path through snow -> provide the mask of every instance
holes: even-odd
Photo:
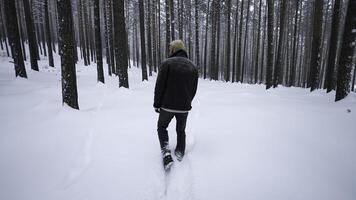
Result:
[[[78,66],[78,85],[80,112],[61,105],[60,83],[60,72],[58,68],[42,67],[41,72],[34,72],[28,69],[29,80],[15,79],[12,64],[8,63],[8,58],[0,58],[0,121],[1,125],[0,144],[0,199],[27,200],[104,200],[132,199],[155,200],[159,199],[176,200],[214,200],[218,199],[281,200],[336,200],[352,200],[356,198],[355,186],[356,182],[356,95],[352,94],[345,100],[337,103],[333,102],[334,93],[327,94],[323,91],[310,92],[300,88],[279,88],[266,91],[263,85],[235,84],[200,80],[197,96],[193,104],[193,109],[189,114],[187,126],[187,155],[181,163],[175,162],[171,172],[166,179],[162,166],[158,140],[156,132],[157,115],[152,108],[155,77],[150,78],[149,82],[141,82],[141,72],[134,68],[130,70],[130,90],[118,88],[118,77],[107,77],[105,85],[96,83],[95,67]],[[175,147],[175,120],[169,127],[171,148]],[[45,60],[39,64],[45,66]]]

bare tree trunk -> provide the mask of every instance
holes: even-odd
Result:
[[[15,1],[11,0],[5,0],[4,2],[5,16],[6,25],[8,33],[9,42],[11,47],[12,57],[14,59],[15,75],[16,77],[19,76],[23,78],[27,78],[27,76],[22,52],[20,38],[18,26],[18,21],[16,11]]]
[[[340,60],[337,77],[337,83],[335,101],[338,101],[346,97],[350,91],[351,72],[354,66],[354,61],[353,59],[355,47],[356,32],[353,30],[356,30],[356,0],[349,0],[347,9],[346,20],[344,28],[342,45],[341,50],[341,55]]]
[[[267,51],[268,55],[267,60],[266,82],[266,89],[268,89],[273,86],[273,79],[272,75],[273,71],[273,62],[274,54],[273,50],[274,48],[273,35],[274,15],[274,1],[272,0],[267,0],[268,10],[268,28],[267,33],[268,31],[268,42]]]
[[[319,80],[319,76],[321,60],[321,38],[322,24],[322,20],[323,12],[321,8],[323,7],[323,0],[315,0],[314,7],[314,18],[312,48],[311,66],[309,76],[309,83],[308,87],[310,87],[312,92],[314,90],[318,87]]]
[[[50,26],[49,16],[48,9],[49,9],[48,4],[48,0],[45,0],[45,7],[44,5],[45,13],[45,18],[46,34],[47,44],[48,54],[49,62],[49,66],[54,67],[53,53],[52,50],[52,42]]]
[[[34,26],[33,19],[30,8],[29,0],[23,0],[25,15],[27,32],[28,38],[30,55],[31,67],[32,70],[39,71],[37,60],[38,58],[38,52],[37,41]]]
[[[140,29],[141,47],[141,60],[142,76],[142,80],[148,80],[147,74],[146,59],[145,41],[145,36],[144,19],[144,3],[143,1],[139,1],[139,6],[140,24]]]
[[[103,66],[102,55],[102,43],[101,39],[100,20],[100,15],[99,0],[95,0],[94,3],[94,11],[95,37],[96,52],[97,68],[97,81],[100,82],[105,83],[104,78]]]
[[[73,22],[72,18],[71,1],[69,0],[60,0],[62,1],[57,1],[58,9],[59,33],[59,50],[61,58],[62,87],[62,95],[63,103],[65,103],[69,106],[75,109],[79,109],[78,101],[77,86],[75,64],[75,60],[73,56],[75,47],[73,41],[73,34],[74,32],[72,24]]]

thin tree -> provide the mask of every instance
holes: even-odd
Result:
[[[147,54],[149,67],[149,76],[152,76],[152,70],[153,72],[152,63],[152,44],[151,37],[152,39],[151,30],[151,0],[147,0],[147,6],[148,10],[147,17],[147,32],[146,30],[147,36]]]
[[[112,4],[112,0],[107,0],[108,2],[107,13],[108,11],[108,40],[110,45],[109,48],[110,61],[112,68],[111,67],[112,73],[117,74],[115,66],[115,60],[114,45],[113,22],[113,16],[112,18],[113,13]]]
[[[95,0],[94,3],[94,20],[95,28],[94,26],[95,32],[95,39],[96,51],[97,69],[97,81],[100,82],[104,83],[104,74],[103,70],[102,51],[101,35],[100,24],[100,15],[99,0]]]
[[[61,60],[62,85],[62,98],[64,103],[71,107],[75,109],[79,109],[78,101],[77,86],[75,64],[75,60],[73,56],[75,46],[73,42],[73,34],[74,32],[72,24],[73,22],[72,18],[71,1],[69,0],[61,0],[57,2],[58,16],[59,30],[58,28],[59,34],[59,49]]]
[[[298,12],[299,10],[299,4],[300,0],[296,0],[295,4],[295,8],[294,25],[293,42],[292,59],[292,67],[289,84],[288,85],[289,87],[294,85],[295,81],[296,72],[297,64],[297,60],[296,62],[297,56],[297,43],[299,38],[299,34],[297,37],[298,24],[299,16]]]
[[[326,71],[324,86],[324,89],[327,89],[327,93],[335,89],[335,78],[334,76],[336,67],[336,63],[338,55],[337,56],[338,43],[339,39],[338,41],[339,36],[338,36],[340,20],[340,8],[341,10],[340,4],[340,0],[335,0],[334,5],[332,18],[332,22],[331,35],[330,40],[329,53]]]
[[[45,9],[45,26],[46,32],[47,46],[48,52],[49,66],[54,67],[53,53],[52,50],[52,42],[50,26],[49,15],[48,8],[49,10],[48,1],[49,0],[45,0],[44,11]]]
[[[230,60],[231,54],[230,56],[231,48],[231,13],[231,0],[227,0],[227,20],[227,31],[226,54],[226,66],[225,81],[228,82],[230,81]]]
[[[19,76],[23,78],[27,78],[26,70],[25,68],[22,51],[18,26],[18,21],[16,11],[15,1],[11,0],[5,0],[4,3],[5,17],[6,25],[8,33],[8,37],[11,49],[12,55],[13,61],[14,59],[15,75],[16,77]]]
[[[245,62],[246,53],[247,53],[246,51],[248,44],[247,45],[248,40],[247,42],[248,34],[248,24],[250,13],[250,6],[251,0],[248,0],[247,9],[247,13],[245,26],[244,47],[242,61],[241,79],[242,84],[244,80],[245,65],[246,67],[247,62]],[[242,24],[242,19],[241,22]]]
[[[211,37],[210,57],[210,71],[209,69],[210,75],[210,79],[217,80],[218,78],[216,75],[216,68],[217,63],[216,58],[216,44],[217,26],[217,7],[219,3],[217,0],[213,0],[212,3],[211,16],[212,20]]]
[[[283,62],[282,53],[285,52],[283,47],[282,49],[282,45],[284,38],[284,30],[286,25],[285,21],[285,17],[287,10],[287,0],[281,0],[280,22],[279,35],[277,51],[277,58],[274,73],[273,87],[276,88],[280,82],[280,79],[282,79],[281,74],[282,66]]]
[[[273,63],[274,53],[273,48],[274,50],[273,34],[274,14],[274,1],[272,0],[267,0],[268,12],[268,25],[267,29],[268,35],[267,53],[268,55],[267,60],[266,79],[266,89],[268,89],[273,86]]]
[[[199,68],[200,66],[200,60],[199,47],[200,49],[199,40],[199,1],[197,0],[195,0],[195,56],[196,60],[195,58],[196,64]]]
[[[144,16],[144,3],[143,1],[139,1],[139,12],[140,30],[141,48],[141,59],[142,77],[142,81],[147,80],[148,80],[146,62],[146,54],[145,43],[145,39]]]
[[[105,43],[106,61],[108,65],[108,75],[111,76],[112,76],[112,69],[110,57],[110,44],[108,34],[108,14],[107,10],[108,4],[108,0],[104,0],[103,12],[104,16],[104,27],[105,27],[104,31]]]
[[[30,57],[31,65],[31,69],[37,71],[39,71],[37,60],[38,58],[38,53],[37,40],[34,27],[32,14],[31,13],[31,8],[29,2],[29,0],[23,0],[25,15],[26,24],[28,40],[29,44]]]
[[[314,5],[314,16],[313,29],[312,50],[310,71],[308,85],[311,89],[311,91],[314,91],[318,86],[319,80],[319,76],[321,61],[321,37],[322,27],[323,9],[322,11],[323,5],[323,0],[315,0]]]
[[[119,1],[114,0],[113,2],[114,24],[115,39],[114,43],[115,53],[116,64],[116,68],[118,71],[117,73],[119,77],[119,87],[122,87],[129,88],[128,75],[127,71],[128,65],[128,58],[127,54],[128,52],[126,27],[125,22],[125,15],[124,0],[117,0]]]
[[[350,85],[352,69],[354,66],[354,62],[353,58],[354,54],[356,37],[356,32],[353,30],[356,30],[356,0],[349,0],[347,8],[346,20],[344,28],[342,45],[341,50],[341,55],[340,60],[337,77],[337,81],[336,94],[335,101],[338,101],[346,97],[350,91]]]
[[[238,51],[236,61],[237,62],[236,69],[236,82],[239,82],[241,79],[241,52],[242,42],[242,38],[243,16],[244,0],[241,0],[240,15],[240,24],[239,37],[238,48],[237,46]]]
[[[237,46],[238,36],[238,21],[239,5],[239,0],[237,0],[236,4],[235,21],[234,35],[233,50],[233,57],[232,66],[233,64],[232,73],[232,82],[235,82],[236,76],[236,54],[238,51]]]
[[[256,84],[258,81],[258,72],[260,60],[260,56],[259,54],[261,50],[260,51],[260,46],[261,34],[263,34],[263,31],[261,31],[262,15],[262,0],[260,0],[259,3],[259,8],[258,21],[257,36],[258,34],[257,40],[256,55],[255,64],[254,62],[255,67],[255,71],[254,83]],[[262,50],[263,52],[263,49]]]
[[[172,40],[175,40],[175,27],[174,12],[174,2],[173,0],[169,0],[169,6],[170,14],[171,20],[170,18],[171,26],[171,33],[172,37],[171,35]]]
[[[170,11],[169,0],[166,0],[165,3],[166,20],[166,53],[167,57],[169,54],[169,50],[168,45],[170,44],[171,40],[171,36],[170,29],[171,25],[170,18]],[[140,22],[141,24],[141,20],[140,18]],[[141,1],[140,2],[141,4]]]
[[[206,79],[207,71],[207,53],[208,49],[207,51],[208,43],[208,32],[209,20],[210,6],[209,8],[210,4],[210,0],[208,0],[207,4],[206,17],[205,35],[204,54],[204,63],[203,74],[203,78]]]

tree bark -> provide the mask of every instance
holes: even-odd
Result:
[[[104,78],[103,66],[102,55],[102,44],[101,40],[100,19],[100,15],[99,0],[95,0],[94,3],[94,19],[95,39],[96,51],[97,69],[97,81],[100,82],[105,83]]]
[[[127,52],[128,54],[127,45],[127,37],[125,21],[125,17],[124,0],[115,0],[113,1],[114,25],[115,39],[114,43],[116,64],[116,68],[118,71],[117,73],[119,77],[119,87],[122,87],[129,88],[128,75],[127,71],[128,67],[128,59]]]
[[[75,109],[79,109],[78,101],[77,86],[75,64],[75,60],[73,56],[75,47],[73,41],[73,34],[74,32],[72,23],[73,23],[72,17],[71,2],[70,0],[61,0],[57,1],[58,13],[59,31],[59,52],[61,59],[62,86],[62,98],[64,103],[71,107]]]
[[[143,1],[139,1],[139,10],[140,26],[140,30],[141,48],[141,59],[142,77],[142,81],[147,80],[148,80],[147,72],[146,59],[145,39],[145,35],[144,20],[144,3]]]
[[[341,50],[341,54],[337,78],[337,84],[335,101],[338,101],[346,97],[350,91],[350,85],[352,68],[354,67],[353,57],[354,55],[355,46],[356,32],[353,30],[356,30],[356,0],[349,0],[347,9],[346,20],[344,28],[342,45]]]
[[[28,38],[30,55],[31,67],[32,70],[39,71],[37,60],[38,58],[38,53],[37,40],[34,27],[33,18],[31,12],[31,8],[29,2],[29,0],[23,0],[25,15],[26,25]]]
[[[272,75],[273,71],[273,66],[274,50],[273,52],[274,47],[273,36],[274,16],[274,1],[272,0],[267,0],[268,12],[268,25],[267,30],[268,34],[267,54],[267,60],[266,79],[266,89],[268,89],[273,86],[273,79]]]

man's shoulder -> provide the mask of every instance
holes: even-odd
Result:
[[[189,58],[181,57],[170,57],[172,58],[167,58],[163,61],[162,62],[162,66],[164,65],[168,65],[180,63],[180,64],[184,63],[185,64],[193,67],[196,68],[196,66]]]

